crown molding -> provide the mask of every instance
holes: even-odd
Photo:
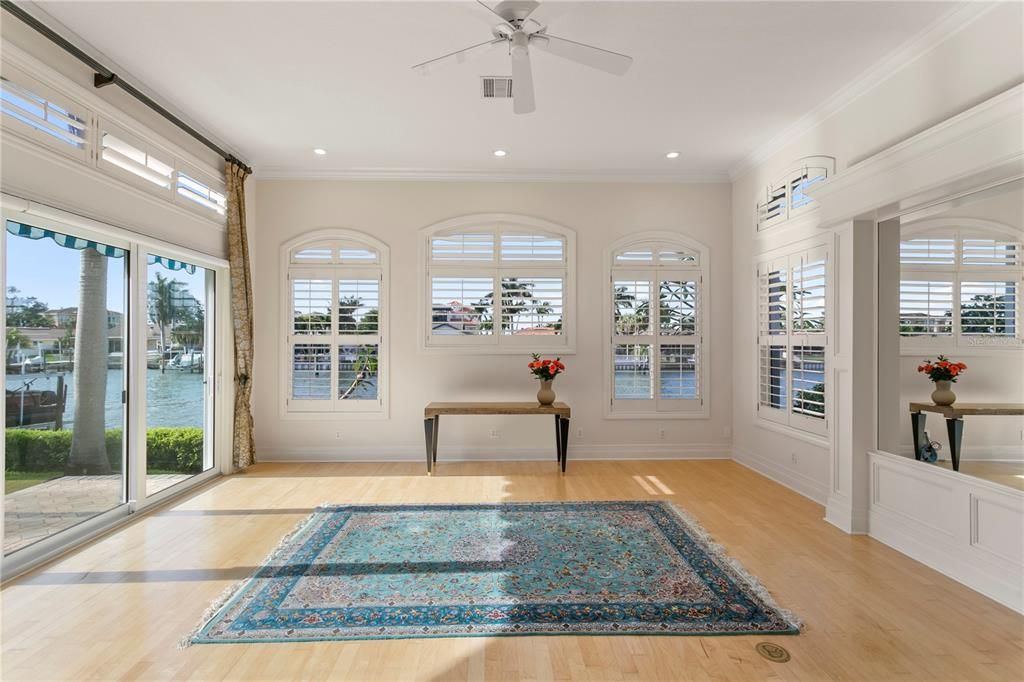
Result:
[[[998,2],[966,2],[948,11],[911,39],[866,70],[820,104],[775,135],[729,170],[729,178],[734,181],[768,160],[797,139],[847,107],[960,31],[998,6]]]
[[[851,166],[829,179],[808,188],[807,192],[819,205],[820,227],[827,228],[866,215],[884,219],[916,212],[928,206],[1024,178],[1024,130],[1020,127],[1024,108],[1024,84],[1019,84],[998,95]]]
[[[360,181],[414,181],[437,182],[506,182],[633,183],[710,184],[731,182],[727,174],[671,174],[640,171],[526,170],[497,172],[491,171],[397,168],[367,168],[310,170],[267,167],[263,168],[257,166],[253,177],[259,180],[337,180]]]

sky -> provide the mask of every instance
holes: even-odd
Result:
[[[7,287],[17,287],[20,297],[35,297],[52,309],[78,306],[79,290],[80,251],[59,246],[51,239],[34,240],[5,233],[6,251]],[[108,263],[108,310],[124,313],[125,308],[125,276],[126,258],[111,258]],[[148,281],[153,281],[157,272],[166,277],[184,282],[190,292],[201,302],[205,301],[204,290],[205,271],[200,267],[191,275],[182,270],[172,272],[157,263],[148,266]]]

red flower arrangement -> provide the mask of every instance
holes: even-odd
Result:
[[[958,375],[967,369],[967,365],[961,362],[954,363],[942,355],[937,355],[937,361],[933,363],[930,359],[926,360],[922,364],[918,366],[917,371],[928,375],[929,379],[934,382],[945,381],[956,382]]]
[[[540,354],[532,353],[533,361],[528,364],[530,370],[540,381],[551,381],[559,374],[565,371],[565,366],[560,360],[560,356],[553,359],[541,359]]]

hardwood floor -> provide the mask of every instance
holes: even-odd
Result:
[[[443,463],[434,477],[424,477],[420,464],[360,464],[260,465],[208,487],[182,502],[151,515],[5,587],[2,592],[3,680],[295,679],[414,680],[667,680],[847,679],[870,680],[1018,680],[1024,678],[1024,617],[868,538],[848,536],[822,521],[822,507],[730,461],[724,461],[571,462],[567,476],[556,474],[555,463]],[[698,518],[707,530],[768,587],[778,602],[804,619],[805,631],[799,636],[644,637],[626,636],[465,638],[312,643],[200,645],[178,651],[176,642],[196,625],[203,611],[226,587],[250,574],[285,534],[321,502],[438,502],[641,499],[673,499]],[[783,665],[760,658],[753,646],[768,640],[788,648],[793,658]]]

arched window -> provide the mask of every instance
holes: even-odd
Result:
[[[388,368],[387,345],[387,247],[376,239],[352,230],[325,230],[305,235],[284,245],[282,255],[286,275],[283,317],[288,351],[282,384],[286,388],[284,411],[293,414],[330,412],[385,413]]]
[[[1024,233],[997,223],[974,219],[940,219],[908,225],[902,228],[900,246],[900,332],[904,347],[925,352],[933,348],[939,350],[954,346],[1019,348],[1022,340],[1020,294],[1024,270]]]
[[[802,212],[813,207],[813,201],[805,192],[806,188],[835,175],[835,159],[827,156],[812,156],[803,158],[794,163],[788,171],[765,188],[765,194],[757,203],[757,230],[761,231],[798,215]]]
[[[574,348],[575,311],[573,290],[575,267],[575,239],[572,231],[549,222],[523,216],[487,214],[459,218],[426,228],[423,232],[424,263],[423,330],[424,347],[435,349],[481,350],[498,353],[547,352],[572,352]]]
[[[609,343],[606,349],[609,416],[706,416],[707,381],[704,336],[707,323],[705,282],[707,270],[707,251],[703,246],[674,234],[658,232],[641,235],[616,243],[610,250],[607,261],[610,269],[607,318],[610,326]]]

